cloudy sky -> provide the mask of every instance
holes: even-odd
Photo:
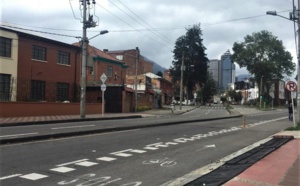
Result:
[[[167,69],[172,65],[174,44],[177,38],[185,34],[188,27],[192,25],[200,23],[203,33],[204,45],[207,49],[206,52],[208,59],[220,59],[220,56],[228,50],[232,51],[233,43],[237,41],[242,42],[245,36],[263,30],[267,30],[271,32],[281,40],[282,40],[285,47],[294,57],[293,61],[296,62],[296,53],[294,31],[294,26],[293,22],[277,16],[266,15],[266,11],[271,10],[275,10],[282,16],[289,17],[289,13],[292,9],[292,0],[95,0],[96,4],[94,8],[90,10],[93,15],[95,12],[94,20],[100,21],[97,27],[88,29],[87,37],[91,38],[102,30],[109,30],[108,34],[98,36],[90,40],[90,44],[100,49],[119,50],[133,49],[139,47],[141,54],[154,61]],[[49,34],[33,33],[35,34],[72,44],[79,40],[71,36],[82,36],[82,14],[79,4],[79,0],[1,0],[1,24],[28,29],[65,35],[67,36],[59,36]],[[245,73],[245,70],[237,68],[237,74]]]

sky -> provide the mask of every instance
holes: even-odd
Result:
[[[291,53],[295,63],[297,59],[294,30],[294,26],[293,22],[278,16],[266,15],[266,11],[276,11],[280,16],[288,17],[292,10],[293,4],[293,0],[95,0],[96,4],[90,11],[98,25],[87,30],[87,37],[91,38],[96,35],[102,30],[109,30],[107,34],[98,36],[90,40],[90,45],[94,46],[101,50],[105,49],[112,50],[123,50],[134,49],[138,47],[142,55],[155,62],[165,68],[172,66],[174,45],[177,39],[181,36],[185,35],[186,29],[195,24],[201,24],[203,43],[206,48],[206,54],[209,59],[220,59],[222,55],[228,50],[232,52],[232,47],[235,42],[243,42],[246,35],[252,35],[252,33],[267,30],[283,42],[285,49]],[[1,25],[8,25],[25,29],[37,31],[30,33],[71,44],[79,41],[77,37],[82,37],[82,11],[80,8],[79,0],[50,0],[46,1],[40,0],[1,0]],[[236,66],[237,70],[236,75],[246,73],[247,71]],[[46,34],[40,32],[48,32],[60,35]]]

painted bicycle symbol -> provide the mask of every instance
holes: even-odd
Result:
[[[143,161],[143,164],[160,164],[161,167],[169,167],[173,166],[177,164],[177,162],[175,162],[175,161],[168,158],[163,158],[165,159],[155,159]]]

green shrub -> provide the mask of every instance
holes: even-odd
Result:
[[[152,108],[149,106],[141,106],[137,107],[137,112],[141,112],[144,111],[149,110]]]
[[[284,130],[293,131],[300,131],[300,124],[299,124],[295,127],[290,127]]]

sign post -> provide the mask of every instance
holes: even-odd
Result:
[[[288,81],[286,84],[286,88],[289,92],[290,90],[292,102],[293,114],[293,119],[294,127],[296,127],[296,121],[295,117],[294,104],[293,95],[293,91],[296,91],[297,89],[297,85],[296,83],[292,81]],[[298,108],[298,105],[297,106]]]
[[[100,79],[102,82],[101,88],[102,94],[102,118],[104,115],[104,93],[106,89],[106,86],[105,82],[107,78],[108,77],[104,74],[106,73],[103,73],[100,78]]]

